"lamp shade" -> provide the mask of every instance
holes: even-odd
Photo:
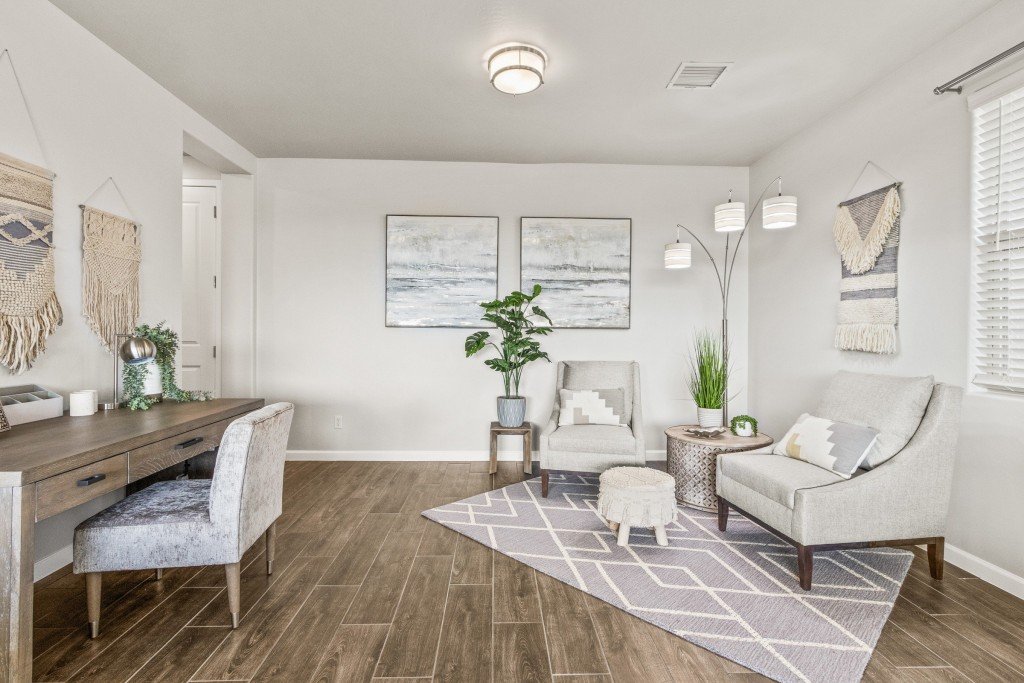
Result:
[[[763,228],[768,229],[777,229],[793,227],[797,222],[797,198],[793,196],[780,195],[775,197],[765,199],[763,203]]]
[[[678,269],[689,268],[691,265],[691,244],[676,241],[665,245],[664,260],[664,267],[667,269]]]
[[[745,226],[745,204],[742,202],[734,202],[730,201],[716,206],[714,212],[714,229],[718,232],[730,232],[741,231]]]
[[[155,344],[150,340],[143,337],[133,336],[126,339],[121,345],[119,349],[119,354],[122,361],[127,365],[135,366],[145,364],[152,361],[156,358],[157,349]]]
[[[488,58],[487,65],[491,83],[498,90],[505,93],[516,95],[528,93],[538,88],[543,84],[547,58],[546,54],[537,47],[523,44],[509,44],[494,49]]]

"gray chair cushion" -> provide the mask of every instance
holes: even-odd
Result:
[[[814,414],[828,419],[871,427],[879,431],[878,442],[861,467],[868,469],[878,466],[903,449],[917,430],[931,397],[934,385],[934,377],[905,377],[856,373],[840,371],[834,378]]]
[[[748,488],[758,492],[773,501],[790,509],[794,508],[797,489],[811,488],[831,484],[845,479],[829,470],[789,457],[771,454],[734,453],[719,455],[718,466],[720,474]],[[731,501],[738,505],[739,501]]]
[[[604,425],[572,425],[558,427],[549,437],[550,449],[557,451],[583,452],[613,454],[631,454],[635,451],[636,445],[635,439],[631,431],[620,426]]]

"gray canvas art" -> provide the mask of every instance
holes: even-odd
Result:
[[[557,328],[630,328],[630,277],[631,219],[569,218],[521,218],[521,286],[525,292],[538,283],[544,288],[541,303]]]
[[[498,217],[388,215],[387,223],[386,325],[390,327],[481,327],[479,302],[493,300],[497,293]]]

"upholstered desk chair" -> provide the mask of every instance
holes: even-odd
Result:
[[[718,528],[726,532],[729,507],[736,509],[797,547],[799,583],[804,590],[811,590],[814,552],[854,548],[927,544],[931,576],[942,579],[944,540],[959,429],[962,389],[952,385],[932,384],[931,378],[908,378],[841,372],[834,378],[822,402],[812,414],[832,420],[869,426],[879,430],[879,448],[874,452],[887,459],[877,463],[868,458],[873,467],[846,480],[831,471],[788,456],[765,453],[722,454],[717,459]]]
[[[638,363],[631,361],[562,361],[558,363],[553,409],[549,421],[539,435],[540,461],[543,497],[548,496],[550,470],[602,472],[610,467],[624,465],[643,466],[646,462]],[[559,427],[560,392],[562,388],[573,390],[622,389],[624,394],[624,416],[629,426],[599,425],[568,425]]]
[[[102,572],[156,568],[158,577],[163,568],[214,565],[224,565],[233,628],[238,626],[240,606],[240,563],[243,553],[262,535],[266,535],[266,573],[272,574],[276,520],[281,514],[285,453],[294,407],[289,403],[276,403],[238,418],[228,426],[220,442],[213,480],[188,480],[160,482],[135,493],[78,525],[74,537],[74,573],[86,573],[88,614],[91,638],[99,634]]]

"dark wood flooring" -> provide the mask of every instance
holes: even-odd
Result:
[[[262,540],[245,556],[242,575],[242,619],[239,629],[231,631],[222,568],[169,569],[158,582],[152,572],[124,572],[105,576],[101,638],[87,639],[84,580],[63,570],[36,586],[34,679],[41,681],[366,681],[380,679],[455,681],[553,681],[557,683],[695,681],[751,681],[763,678],[421,517],[420,511],[522,479],[519,465],[503,462],[495,478],[486,474],[486,463],[328,463],[288,462],[274,576],[265,576]],[[919,552],[866,673],[867,681],[1024,681],[1024,602],[948,564],[945,582],[933,581]]]

